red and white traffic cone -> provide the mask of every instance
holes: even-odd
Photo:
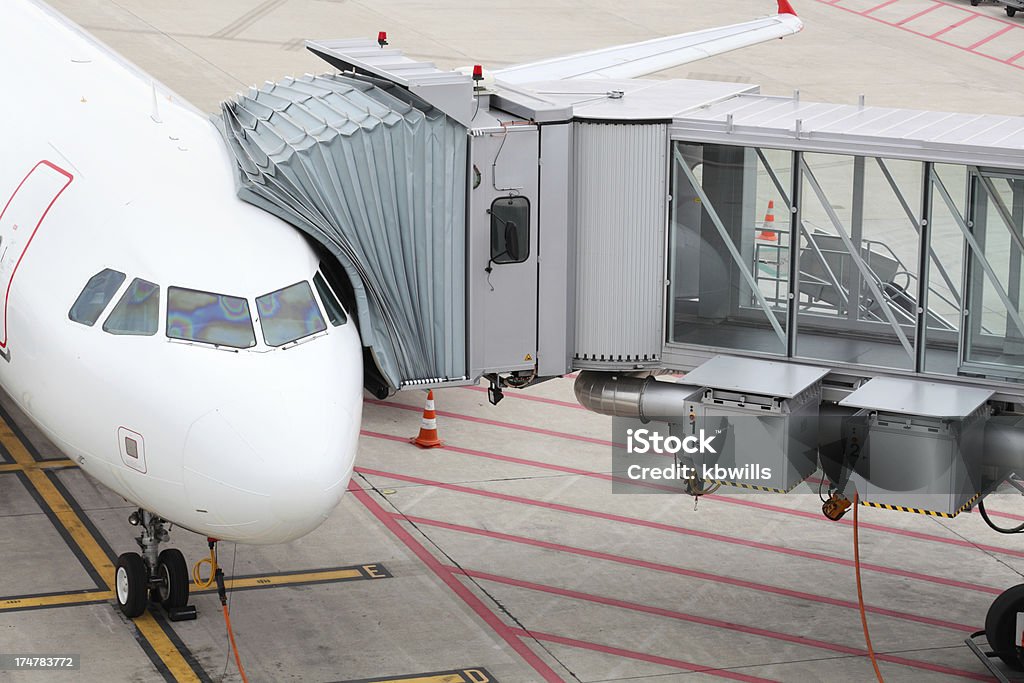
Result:
[[[778,234],[773,230],[774,226],[774,200],[769,200],[767,209],[762,228],[756,238],[768,241],[778,241]]]
[[[429,389],[422,418],[421,428],[417,437],[410,439],[410,442],[421,448],[434,448],[443,447],[443,442],[438,438],[438,434],[436,417],[433,394],[432,390]]]

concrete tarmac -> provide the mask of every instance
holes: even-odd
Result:
[[[836,524],[821,517],[818,496],[808,487],[790,495],[720,494],[700,501],[669,495],[611,495],[610,420],[576,406],[570,377],[516,392],[493,408],[481,386],[436,392],[443,449],[421,451],[406,442],[418,429],[424,394],[415,390],[367,404],[353,489],[322,528],[292,544],[268,547],[221,545],[221,563],[236,582],[230,616],[250,681],[393,681],[463,683],[558,681],[656,683],[698,680],[873,681],[857,608],[850,516]],[[56,7],[207,112],[248,84],[328,68],[302,48],[303,38],[372,36],[386,29],[393,45],[445,68],[477,63],[492,67],[741,20],[774,10],[772,2],[715,2],[532,0],[506,5],[405,0],[240,0],[157,2],[150,0],[58,0]],[[133,622],[120,616],[105,581],[117,554],[136,549],[126,501],[92,481],[62,455],[3,397],[0,428],[0,653],[76,653],[83,659],[78,673],[0,673],[2,681],[240,681],[215,593],[194,593],[199,620],[172,624],[158,613]],[[801,89],[803,98],[852,103],[862,92],[873,105],[1024,115],[1024,20],[1007,18],[996,4],[927,0],[805,0],[796,6],[807,26],[798,36],[674,69],[661,75],[751,82],[776,95]],[[1024,581],[1024,543],[990,531],[975,513],[950,520],[865,508],[860,511],[864,589],[872,640],[886,681],[991,680],[962,640],[981,627],[990,602],[1005,588]],[[991,503],[1006,526],[1024,520],[1024,500],[1004,495]],[[191,563],[206,555],[205,539],[175,529],[171,538]]]

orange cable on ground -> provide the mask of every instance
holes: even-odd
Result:
[[[855,561],[855,571],[858,601],[862,625],[869,657],[874,668],[875,674],[879,683],[885,683],[880,671],[871,642],[866,615],[863,596],[861,579],[859,549],[858,522],[859,495],[855,492],[853,504],[854,509],[853,522],[854,553]]]
[[[222,607],[231,645],[234,653],[236,663],[243,682],[248,683],[248,680],[242,665],[230,621],[229,613],[227,605],[223,603]]]

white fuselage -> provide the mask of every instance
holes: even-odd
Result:
[[[0,126],[4,140],[0,182],[0,278],[0,352],[0,385],[53,443],[91,475],[134,504],[179,525],[219,539],[269,544],[297,538],[318,526],[339,501],[351,475],[361,417],[362,366],[359,336],[351,320],[280,348],[265,344],[255,298],[301,281],[311,282],[319,266],[316,254],[298,232],[280,220],[235,198],[234,163],[212,121],[47,9],[25,2],[8,2],[0,26],[0,59],[5,66]],[[244,350],[168,338],[166,293],[173,286],[247,299],[257,344]],[[160,286],[159,327],[154,335],[115,335],[103,330],[104,320],[136,277]],[[124,273],[126,278],[94,326],[71,321],[69,310],[90,278],[107,267]],[[142,459],[125,454],[124,434],[141,441]]]

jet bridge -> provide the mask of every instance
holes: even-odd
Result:
[[[376,375],[375,392],[491,379],[495,402],[502,390],[581,370],[588,372],[577,388],[582,404],[612,414],[640,414],[645,389],[618,383],[629,374],[695,370],[701,385],[680,388],[676,402],[655,412],[663,422],[688,419],[693,391],[703,391],[704,415],[742,414],[754,405],[786,415],[818,415],[818,409],[749,377],[789,363],[819,378],[798,395],[860,422],[826,438],[840,444],[850,428],[875,434],[873,456],[905,447],[880,435],[898,420],[946,440],[919,456],[962,463],[937,513],[954,514],[1004,477],[1020,455],[1008,455],[1004,433],[997,447],[974,448],[996,412],[1013,415],[1024,398],[1024,119],[805,102],[799,97],[765,97],[752,85],[686,80],[566,80],[481,86],[467,74],[445,72],[368,41],[323,41],[308,47],[344,73],[268,84],[225,104],[221,124],[239,163],[239,195],[282,216],[310,235],[339,264],[337,289],[348,292]],[[883,504],[922,508],[889,471],[872,495]],[[880,380],[893,381],[909,397],[904,406],[870,405]],[[733,383],[716,382],[704,363],[730,364],[753,362]],[[839,453],[832,481],[857,482],[864,468]],[[786,491],[814,470],[804,461],[780,469],[792,474],[776,488]],[[928,386],[943,387],[942,400],[919,401]]]

